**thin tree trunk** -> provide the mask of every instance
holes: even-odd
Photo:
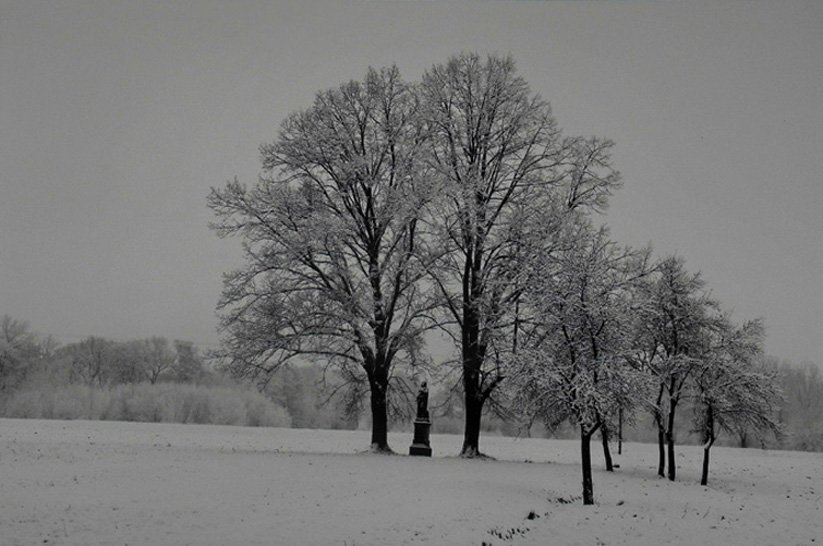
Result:
[[[676,476],[675,449],[674,428],[676,404],[677,404],[676,400],[671,400],[669,409],[666,433],[666,439],[668,455],[668,479],[675,482]]]
[[[607,471],[613,472],[613,463],[610,451],[609,444],[609,436],[607,427],[602,426],[600,430],[601,434],[601,439],[604,453],[605,465]]]
[[[587,431],[585,426],[581,424],[581,460],[583,483],[582,481],[583,491],[583,505],[590,505],[594,504],[593,495],[593,486],[590,441],[595,429]]]
[[[618,455],[622,455],[623,435],[623,410],[621,407],[618,412]]]
[[[715,440],[714,427],[714,418],[712,406],[710,404],[706,410],[706,419],[704,435],[704,448],[702,469],[701,478],[701,485],[706,486],[708,481],[710,450]]]
[[[659,477],[665,477],[665,463],[666,459],[665,446],[665,428],[662,422],[662,417],[657,413],[655,417],[658,429],[658,470],[657,472]]]
[[[658,477],[665,477],[665,428],[661,408],[662,399],[664,390],[664,386],[661,384],[658,394],[656,406],[654,413],[655,422],[658,428]]]
[[[703,458],[701,480],[701,485],[706,486],[708,482],[709,463],[711,444],[706,444],[708,445],[704,445],[703,454]]]

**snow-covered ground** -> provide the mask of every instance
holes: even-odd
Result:
[[[603,472],[598,445],[594,445],[596,506],[584,507],[580,502],[580,473],[577,442],[569,441],[481,437],[481,449],[498,460],[464,460],[454,457],[460,446],[460,436],[433,435],[434,458],[364,454],[369,438],[368,432],[328,431],[189,425],[0,419],[0,544],[153,545],[275,545],[514,544],[553,545],[576,544],[679,544],[766,545],[823,544],[823,454],[714,448],[709,488],[699,486],[700,447],[680,447],[678,483],[656,477],[656,446],[628,443],[615,461],[622,466],[613,473]],[[407,453],[411,434],[391,434],[390,441],[396,452]]]

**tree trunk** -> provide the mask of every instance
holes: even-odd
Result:
[[[702,469],[701,478],[701,485],[706,486],[708,482],[709,462],[709,452],[715,440],[714,427],[714,416],[712,407],[710,404],[706,410],[706,419],[704,435],[704,448]]]
[[[675,482],[676,476],[675,450],[674,427],[676,406],[677,402],[676,400],[671,400],[669,409],[667,427],[665,436],[667,445],[668,455],[668,479]]]
[[[665,427],[663,421],[661,406],[664,389],[662,384],[659,389],[656,405],[656,409],[654,411],[654,418],[658,428],[658,477],[665,477]]]
[[[657,411],[655,417],[658,429],[658,470],[657,472],[659,477],[665,477],[665,462],[666,458],[665,447],[665,428],[662,422],[662,417]]]
[[[464,438],[463,445],[460,452],[461,457],[474,457],[480,455],[479,446],[479,441],[483,403],[481,394],[475,391],[479,390],[475,380],[470,382],[463,382],[466,389],[465,404],[465,415]],[[467,376],[471,376],[470,372]]]
[[[593,486],[590,443],[591,437],[596,430],[587,431],[585,426],[581,424],[581,461],[583,481],[583,505],[594,505],[593,494]]]
[[[701,481],[701,485],[706,486],[708,481],[709,463],[709,453],[711,446],[704,446],[703,460],[702,467]]]
[[[610,451],[609,444],[609,435],[607,427],[603,426],[601,428],[601,437],[604,455],[606,470],[613,473],[613,463]]]
[[[623,410],[621,407],[618,412],[618,455],[622,455],[623,433]]]
[[[476,311],[470,304],[464,304],[463,314],[464,318],[462,337],[463,382],[465,399],[464,442],[460,452],[461,457],[474,457],[480,455],[479,442],[483,404],[485,400],[482,392],[481,377],[481,371],[483,359],[482,351],[479,342],[480,333],[479,318]]]
[[[391,453],[392,451],[388,443],[387,392],[388,382],[386,378],[369,375],[372,421],[371,450],[374,452]]]

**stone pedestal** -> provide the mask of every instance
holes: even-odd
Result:
[[[419,418],[414,420],[414,437],[413,442],[409,449],[409,454],[413,456],[426,456],[430,457],[432,454],[432,450],[430,446],[429,436],[431,424],[430,419],[421,419]]]

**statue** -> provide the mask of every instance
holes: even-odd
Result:
[[[432,452],[429,439],[429,432],[431,425],[428,408],[428,393],[427,384],[424,380],[421,385],[416,398],[417,406],[417,414],[414,423],[414,437],[413,442],[409,449],[409,454],[415,456],[431,456]]]
[[[429,420],[428,403],[428,395],[427,384],[424,380],[421,385],[418,393],[416,398],[417,404],[417,413],[416,418],[420,420]]]

